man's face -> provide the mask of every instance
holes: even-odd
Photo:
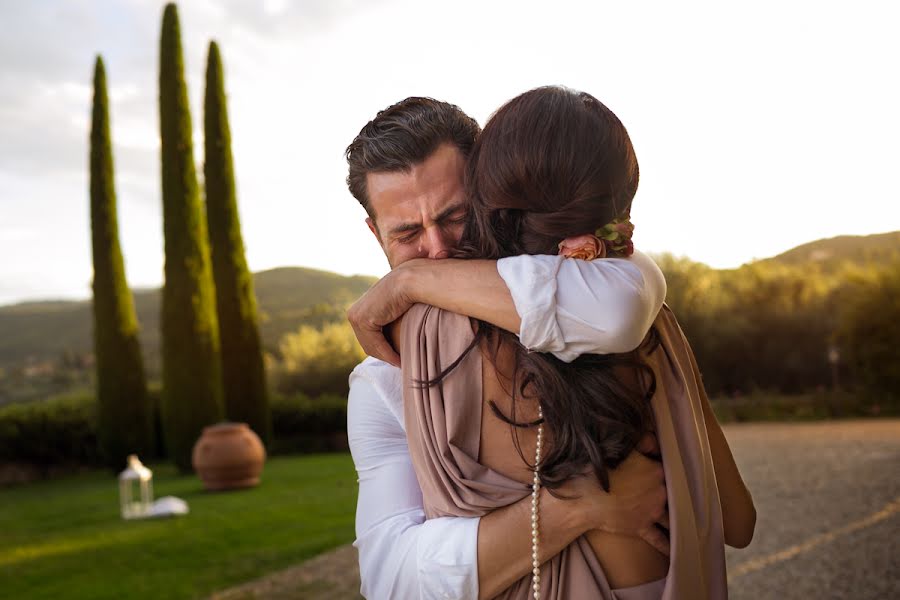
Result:
[[[443,144],[423,161],[406,172],[369,173],[366,182],[370,205],[376,220],[368,218],[366,222],[382,247],[392,268],[414,258],[446,258],[459,241],[465,221],[466,209],[463,181],[464,158],[453,144]]]

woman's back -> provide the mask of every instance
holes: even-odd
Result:
[[[501,420],[490,407],[491,401],[507,419],[513,416],[513,400],[510,394],[512,387],[509,374],[513,372],[515,353],[508,345],[501,345],[494,362],[485,358],[486,348],[482,348],[482,377],[481,428],[478,462],[506,476],[526,484],[532,483],[533,473],[523,459],[533,465],[536,443],[536,428],[513,427]],[[641,538],[593,530],[586,537],[602,567],[612,589],[634,586],[664,578],[669,566],[668,559]],[[534,422],[538,417],[536,399],[518,397],[515,407],[515,422]],[[617,374],[629,385],[636,388],[638,383],[631,369],[620,369]],[[546,438],[545,445],[552,445],[553,439]],[[516,436],[521,454],[516,450]]]
[[[542,598],[556,599],[588,597],[610,599],[623,598],[645,600],[687,598],[699,600],[719,599],[727,597],[721,508],[703,412],[703,402],[691,352],[671,312],[665,306],[655,322],[662,343],[647,357],[658,379],[652,405],[663,461],[669,502],[671,563],[664,580],[626,588],[633,581],[651,581],[657,567],[649,558],[654,551],[611,536],[580,537],[543,565],[541,571]],[[498,378],[484,375],[482,353],[476,349],[466,353],[475,338],[468,318],[424,305],[415,305],[404,317],[399,334],[403,377],[404,416],[411,457],[422,491],[426,518],[449,516],[481,516],[529,496],[531,475],[511,445],[509,427],[495,418],[484,400],[509,398]],[[500,598],[522,600],[531,597],[531,575],[516,582]],[[521,436],[523,455],[533,461],[534,434]],[[517,408],[516,420],[525,420],[536,415]],[[455,362],[456,366],[434,385],[426,383],[437,379]],[[617,581],[607,580],[606,569]]]

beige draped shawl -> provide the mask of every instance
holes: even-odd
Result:
[[[664,305],[654,324],[661,337],[661,345],[645,357],[657,376],[657,389],[651,403],[666,477],[670,523],[670,566],[666,579],[631,588],[612,590],[586,538],[581,536],[541,567],[542,597],[554,600],[592,598],[626,600],[718,600],[727,598],[722,514],[702,408],[705,393],[692,351],[671,310]],[[426,517],[455,516],[480,516],[530,495],[530,487],[478,463],[482,410],[482,354],[474,348],[440,384],[423,388],[414,382],[432,380],[459,357],[474,338],[469,318],[428,306],[416,304],[406,315],[402,329],[403,348],[402,363],[404,416],[411,457],[423,494]],[[531,573],[500,594],[499,598],[523,600],[531,597]]]

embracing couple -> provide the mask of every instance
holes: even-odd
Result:
[[[352,307],[347,315],[369,357],[351,373],[347,432],[359,479],[356,531],[363,596],[370,598],[726,599],[724,544],[746,547],[755,530],[755,508],[706,396],[694,356],[672,312],[664,304],[665,280],[655,263],[631,244],[630,208],[638,186],[638,164],[628,134],[616,116],[593,96],[557,86],[528,91],[505,104],[481,128],[456,106],[426,98],[409,98],[380,112],[347,148],[349,190],[369,214],[366,220],[393,269]]]

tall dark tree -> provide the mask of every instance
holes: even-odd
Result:
[[[246,262],[236,198],[232,154],[221,57],[217,43],[213,40],[209,47],[206,77],[205,106],[205,161],[204,168],[206,201],[221,346],[226,417],[233,421],[245,422],[267,443],[270,438],[271,425],[265,371],[257,319],[257,308],[252,277]]]
[[[219,337],[205,213],[201,204],[193,158],[191,119],[185,82],[179,20],[176,6],[171,3],[165,6],[160,47],[160,111],[165,259],[165,283],[163,288],[161,321],[163,367],[162,414],[168,452],[182,472],[190,471],[193,445],[205,426],[222,419],[222,379]]]
[[[129,453],[136,453],[146,456],[154,453],[154,436],[152,411],[147,393],[144,369],[138,337],[139,329],[132,296],[127,286],[123,258],[118,235],[116,195],[115,191],[105,68],[102,57],[97,56],[94,72],[94,92],[90,141],[90,187],[93,269],[94,346],[97,381],[99,443],[108,466],[122,468]]]

